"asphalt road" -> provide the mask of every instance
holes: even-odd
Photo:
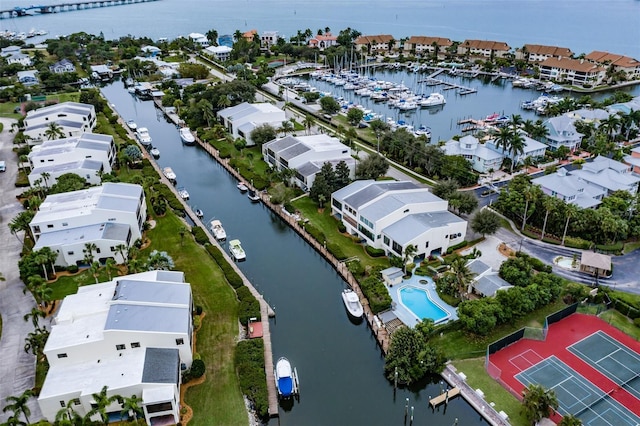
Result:
[[[0,160],[6,160],[7,171],[0,174],[0,242],[0,270],[7,281],[0,281],[0,314],[2,318],[2,335],[0,339],[0,407],[5,407],[7,396],[18,396],[35,385],[35,356],[24,352],[25,337],[34,330],[31,322],[25,322],[23,318],[36,304],[30,292],[23,293],[24,285],[19,277],[18,264],[21,242],[10,231],[8,225],[14,216],[23,210],[15,196],[21,192],[15,186],[17,166],[12,148],[13,134],[9,132],[12,120],[0,118],[4,128],[0,135]],[[43,417],[34,397],[28,404],[31,411],[30,421],[34,421]],[[12,413],[0,411],[0,422],[4,422]]]

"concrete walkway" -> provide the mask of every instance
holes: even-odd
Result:
[[[24,285],[19,279],[18,262],[22,244],[10,231],[8,225],[14,216],[22,211],[22,206],[17,202],[16,195],[22,191],[15,187],[17,172],[17,164],[15,155],[12,151],[13,133],[9,132],[13,120],[0,118],[4,128],[0,136],[0,160],[6,161],[7,172],[0,174],[0,241],[0,270],[7,281],[0,281],[0,314],[2,318],[2,335],[0,339],[0,407],[5,407],[7,396],[18,396],[35,385],[35,357],[24,351],[25,338],[33,329],[32,323],[24,321],[23,316],[36,306],[35,301],[30,292],[23,294]],[[43,418],[34,397],[28,404],[31,411],[30,422]],[[4,422],[13,413],[0,411],[0,422]]]

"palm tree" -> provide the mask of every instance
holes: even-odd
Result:
[[[12,234],[14,234],[24,247],[25,242],[24,239],[28,235],[32,238],[31,232],[30,223],[35,215],[35,211],[27,210],[21,212],[12,219],[8,225]],[[16,234],[21,231],[25,231],[25,237],[21,240]]]
[[[183,246],[184,238],[186,234],[187,230],[186,226],[181,226],[179,229],[179,234],[181,238],[181,246]]]
[[[85,253],[85,259],[89,264],[93,263],[94,259],[93,251],[97,251],[97,245],[94,243],[85,243],[85,248],[83,249],[83,253]]]
[[[30,318],[35,330],[36,329],[39,328],[39,319],[41,318],[45,318],[46,314],[40,309],[37,307],[33,307],[31,311],[23,316],[24,322],[29,321]]]
[[[178,117],[180,114],[180,109],[183,105],[184,104],[182,100],[178,99],[176,99],[173,104],[173,105],[176,109]]]
[[[44,328],[36,328],[33,332],[29,333],[25,339],[24,351],[27,353],[31,352],[35,356],[39,359],[49,336],[49,332]]]
[[[56,413],[55,422],[55,426],[77,426],[85,424],[82,418],[73,408],[74,400],[70,400],[64,405],[66,406],[62,408]]]
[[[203,117],[207,123],[207,127],[211,127],[211,121],[215,119],[215,114],[213,110],[213,107],[211,103],[205,99],[201,99],[197,104],[198,109],[201,111]]]
[[[13,413],[13,417],[17,419],[21,415],[23,415],[25,419],[27,424],[30,424],[28,416],[32,414],[27,404],[30,398],[34,395],[32,389],[26,389],[21,395],[17,396],[10,396],[6,398],[7,405],[3,408],[3,412],[12,411]]]
[[[50,173],[46,172],[42,172],[40,176],[41,176],[44,182],[46,188],[49,188],[48,180],[51,176]]]
[[[100,267],[100,263],[98,262],[92,262],[89,268],[89,271],[94,278],[95,279],[95,283],[98,284],[98,275]]]
[[[406,268],[408,263],[412,263],[417,252],[417,248],[414,244],[410,244],[405,247],[404,252],[404,271],[405,275],[407,273]]]
[[[548,390],[540,385],[534,384],[530,384],[523,392],[522,409],[526,417],[531,423],[532,425],[551,414],[555,410],[558,408],[558,401],[555,392],[552,390]]]
[[[53,289],[44,283],[34,288],[33,293],[34,297],[38,300],[43,308],[47,308],[48,305],[52,298]]]
[[[520,126],[523,125],[524,121],[521,115],[517,114],[512,114],[511,119],[510,118],[509,123],[511,127],[514,131],[517,131]]]
[[[212,29],[208,31],[207,31],[205,35],[210,43],[215,46],[217,46],[218,33],[217,30],[213,29]]]
[[[513,170],[515,165],[519,160],[520,156],[524,153],[524,149],[526,145],[525,141],[518,131],[514,130],[512,136],[510,143],[510,149],[512,162],[511,163],[511,168],[510,173],[513,174]],[[516,160],[516,156],[518,156],[518,160]]]
[[[144,263],[143,261],[138,259],[133,258],[128,260],[127,266],[129,274],[130,273],[136,273],[144,267]]]
[[[293,124],[288,120],[284,120],[286,121],[282,121],[280,131],[286,136],[288,133],[293,131]]]
[[[231,100],[225,95],[220,95],[217,101],[217,106],[222,109],[226,108],[230,106],[231,106]]]
[[[565,207],[565,211],[566,221],[563,234],[561,245],[564,245],[567,232],[570,220],[573,217],[578,213],[578,207],[575,205],[571,203],[567,203]]]
[[[583,424],[581,420],[577,417],[571,414],[567,414],[562,417],[562,419],[558,425],[559,426],[582,426]]]
[[[118,395],[107,396],[107,386],[103,386],[99,393],[93,393],[92,396],[95,403],[95,407],[87,413],[86,417],[90,418],[97,414],[99,414],[104,425],[108,425],[109,421],[109,417],[107,412],[107,408],[114,402],[123,398]]]
[[[141,400],[135,395],[133,395],[129,398],[124,397],[119,400],[122,406],[121,418],[122,417],[130,418],[132,416],[135,422],[137,422],[138,416],[143,414],[142,409],[140,404]]]
[[[116,245],[115,248],[116,252],[120,255],[122,259],[122,263],[125,263],[127,259],[128,253],[128,247],[124,244],[121,243],[121,244]]]
[[[35,253],[34,252],[34,257],[33,259],[35,263],[42,266],[45,280],[48,281],[48,275],[46,266],[48,262],[48,258],[44,253],[40,253],[40,251],[39,251]]]
[[[51,140],[59,138],[64,138],[65,134],[61,126],[59,125],[55,122],[51,122],[47,127],[47,130],[45,130],[44,135],[49,140]]]
[[[467,258],[457,255],[449,263],[449,272],[453,275],[458,288],[461,299],[463,299],[463,295],[466,290],[468,286],[473,280],[476,274],[469,269],[467,265]]]
[[[305,128],[305,131],[307,135],[308,135],[315,122],[314,117],[309,114],[308,113],[305,117],[305,118],[302,123]]]
[[[116,269],[116,264],[115,259],[111,258],[107,258],[105,262],[105,268],[107,272],[109,280],[110,282],[112,279],[112,274]]]
[[[43,247],[42,249],[38,250],[38,254],[39,254],[45,257],[51,268],[52,272],[52,278],[55,277],[55,261],[56,261],[58,257],[58,253],[54,251],[49,247]]]
[[[502,127],[499,131],[497,136],[494,141],[495,145],[498,150],[502,147],[503,152],[507,152],[511,149],[512,131],[511,127]]]
[[[524,211],[522,224],[521,228],[521,232],[524,231],[526,225],[527,215],[530,203],[536,199],[540,194],[539,187],[533,185],[529,185],[523,189],[523,195],[525,199],[525,207]]]

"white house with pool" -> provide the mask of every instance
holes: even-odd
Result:
[[[450,247],[463,241],[466,234],[467,222],[454,214],[448,211],[448,202],[432,194],[429,189],[408,181],[385,181],[359,180],[333,193],[331,202],[332,214],[342,221],[350,234],[360,237],[366,244],[385,251],[387,255],[402,256],[409,245],[416,246],[416,257],[428,257],[442,254]]]

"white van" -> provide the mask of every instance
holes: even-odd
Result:
[[[5,161],[0,161],[0,172],[5,172],[6,170],[6,166]]]

